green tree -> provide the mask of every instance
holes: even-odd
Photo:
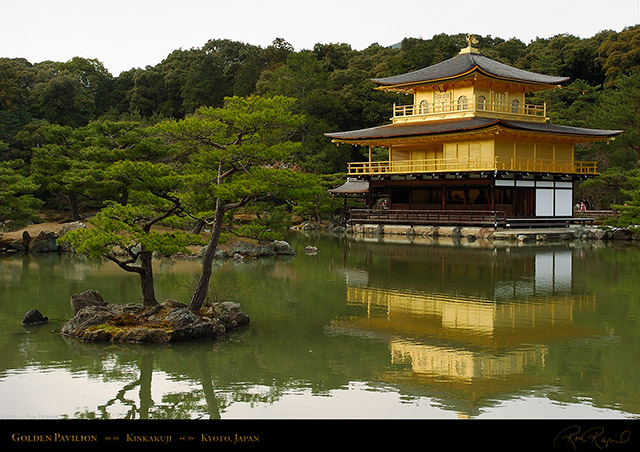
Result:
[[[312,223],[316,223],[319,225],[325,217],[333,221],[333,210],[335,207],[333,198],[329,194],[329,189],[333,188],[344,182],[345,174],[341,173],[326,175],[308,174],[300,175],[299,183],[292,194],[290,202],[293,206],[293,213],[308,219]]]
[[[84,203],[98,210],[106,200],[116,200],[122,204],[126,204],[128,200],[130,179],[125,177],[127,173],[116,173],[107,171],[111,165],[123,160],[156,162],[162,157],[163,148],[159,146],[158,140],[152,136],[136,122],[103,120],[93,122],[82,128],[45,124],[37,131],[44,137],[45,143],[33,149],[31,168],[35,180],[47,191],[68,207],[70,219],[80,219],[80,210]]]
[[[436,51],[434,57],[433,64],[444,61],[457,55],[461,49],[467,47],[466,34],[449,35],[442,33],[433,36],[431,40],[435,45]]]
[[[111,96],[113,79],[111,75],[99,61],[76,57],[65,63],[47,61],[33,65],[36,73],[34,84],[29,93],[29,102],[32,116],[56,124],[77,127],[83,126],[108,110],[112,102]]]
[[[26,124],[30,121],[31,117],[29,113],[29,93],[33,86],[35,78],[35,72],[32,65],[25,59],[16,59],[0,58],[0,139],[10,144],[14,135]],[[1,156],[0,160],[4,160]]]
[[[247,96],[253,94],[258,77],[267,64],[266,57],[263,50],[255,46],[229,40],[210,40],[201,49],[193,60],[183,88],[184,109],[187,113],[191,113],[201,106],[208,106],[221,107],[228,96]]]
[[[205,219],[211,226],[211,232],[203,260],[203,270],[189,304],[190,310],[199,311],[206,297],[211,275],[213,258],[218,245],[226,213],[260,199],[272,197],[278,186],[280,169],[300,145],[290,141],[296,128],[301,125],[301,117],[292,113],[293,99],[282,97],[265,98],[256,96],[247,98],[234,97],[225,99],[224,108],[204,107],[182,120],[162,122],[156,129],[165,136],[170,143],[180,145],[180,158],[184,160],[183,173],[188,177],[189,185],[183,204],[195,213],[212,212],[213,216]]]
[[[374,91],[366,73],[345,69],[337,69],[332,73],[330,69],[344,66],[347,50],[339,45],[336,50],[329,46],[317,47],[314,52],[308,51],[290,54],[286,63],[263,73],[256,88],[257,93],[267,96],[282,95],[296,99],[294,110],[308,119],[300,130],[302,146],[298,161],[305,170],[321,173],[331,173],[342,170],[350,155],[338,151],[324,136],[325,132],[333,130],[344,130],[362,117],[362,111],[357,111],[352,116],[350,109],[361,110]],[[348,70],[350,76],[355,74],[356,81],[350,78],[349,83],[367,83],[369,89],[361,101],[358,96],[361,92],[354,93],[346,83]],[[333,73],[342,75],[335,83],[330,79]],[[342,101],[342,95],[347,95],[351,104]],[[334,87],[339,86],[342,91],[338,93]]]
[[[640,71],[628,76],[624,75],[619,77],[613,85],[605,89],[599,97],[598,102],[593,109],[589,118],[590,125],[597,128],[619,130],[625,131],[611,142],[594,144],[593,148],[602,156],[605,167],[617,166],[626,170],[634,168],[640,160]]]
[[[504,41],[496,42],[493,46],[486,50],[482,50],[483,54],[498,61],[514,66],[516,66],[518,61],[525,56],[527,46],[520,40],[515,38]]]
[[[244,222],[238,226],[226,230],[236,236],[252,239],[262,243],[269,241],[279,240],[283,238],[283,232],[288,228],[291,223],[291,213],[286,203],[279,203],[275,200],[263,200],[254,202],[241,209],[244,218],[251,218],[250,222]]]
[[[123,115],[133,112],[130,107],[131,97],[131,92],[135,86],[134,78],[138,70],[134,68],[120,73],[120,75],[113,80],[113,85],[111,94],[112,100],[109,113],[113,114],[115,120]]]
[[[600,172],[595,178],[589,179],[581,183],[578,188],[578,191],[581,196],[590,200],[592,205],[595,204],[603,206],[607,208],[612,205],[617,205],[621,202],[621,198],[626,190],[628,190],[633,179],[632,177],[635,170],[625,170],[619,167],[609,167]]]
[[[122,161],[142,161],[155,163],[167,158],[170,150],[163,146],[159,138],[151,132],[151,129],[145,128],[137,121],[121,121],[101,120],[92,122],[82,129],[83,135],[81,148],[89,160],[101,168],[106,168],[115,163]],[[129,188],[131,180],[131,174],[123,172],[110,172],[105,174],[97,184],[102,188],[102,198],[118,201],[121,205],[126,205],[129,198]]]
[[[145,69],[137,69],[133,77],[133,86],[130,91],[129,97],[129,108],[132,113],[135,113],[147,118],[154,116],[165,116],[167,112],[166,106],[163,105],[166,96],[165,92],[164,77],[158,68],[148,67]],[[169,111],[169,117],[173,112]]]
[[[265,49],[265,55],[267,59],[268,64],[267,68],[273,68],[277,66],[285,63],[289,55],[294,52],[293,46],[288,42],[282,38],[277,38]]]
[[[91,193],[95,187],[94,183],[102,177],[102,169],[91,164],[87,157],[79,148],[81,138],[76,130],[69,126],[54,125],[46,125],[44,132],[48,143],[33,150],[31,165],[32,174],[35,180],[46,191],[59,201],[68,206],[70,218],[74,220],[80,219],[80,205],[82,197],[91,197]]]
[[[114,81],[112,74],[108,71],[100,61],[96,59],[91,59],[76,57],[62,64],[62,69],[74,75],[78,80],[84,89],[90,92],[94,100],[93,110],[95,115],[91,119],[97,118],[109,111],[113,107],[115,100],[113,95]]]
[[[138,274],[141,281],[142,299],[145,306],[158,305],[155,294],[152,261],[153,254],[169,255],[178,252],[187,252],[186,245],[201,243],[202,237],[180,231],[159,228],[162,222],[169,221],[184,214],[182,202],[179,195],[184,183],[184,177],[180,175],[169,165],[160,163],[121,161],[112,165],[108,170],[108,177],[115,179],[128,179],[131,193],[131,202],[126,205],[111,203],[102,209],[90,220],[91,228],[75,230],[64,235],[60,241],[72,244],[76,251],[94,256],[101,256],[115,263],[125,271]]]
[[[598,49],[598,57],[595,61],[602,65],[608,84],[613,83],[622,75],[630,75],[636,72],[640,69],[640,24],[629,27],[618,33],[612,32],[607,33],[606,38],[602,42]]]
[[[118,92],[116,99],[119,105],[129,102],[129,112],[138,114],[145,118],[157,117],[164,118],[182,118],[202,106],[222,107],[225,96],[246,96],[252,94],[261,72],[268,64],[269,58],[266,51],[257,46],[229,40],[209,40],[202,48],[181,49],[173,51],[159,65],[121,74],[115,83],[116,87],[131,86],[127,97]]]
[[[525,53],[516,63],[518,67],[546,74],[570,77],[574,81],[580,79],[592,85],[601,85],[604,80],[604,72],[601,65],[597,60],[600,45],[607,35],[605,31],[591,38],[584,39],[568,34],[561,34],[548,39],[538,38],[527,46]]]
[[[38,185],[29,177],[24,174],[24,162],[20,160],[4,161],[0,161],[0,224],[7,224],[13,227],[18,227],[24,224],[28,221],[38,221],[38,210],[44,203],[33,195],[38,190]],[[7,147],[6,143],[0,142],[0,150]]]
[[[553,90],[544,90],[528,95],[527,102],[540,105],[546,104],[547,110],[547,114],[554,124],[575,126],[576,127],[591,127],[593,121],[592,114],[595,105],[598,101],[602,93],[602,86],[592,86],[582,80],[577,80]]]
[[[607,220],[607,224],[622,227],[627,227],[634,232],[640,233],[640,170],[636,169],[627,173],[627,182],[631,188],[626,190],[622,190],[623,194],[628,200],[621,205],[614,204],[613,207],[619,213],[618,217],[612,218]]]

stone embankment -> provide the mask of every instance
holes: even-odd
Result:
[[[24,252],[33,254],[65,251],[72,251],[69,245],[58,245],[57,240],[68,232],[80,228],[86,228],[86,224],[79,222],[73,222],[60,225],[51,224],[35,228],[30,230],[26,229],[17,233],[10,233],[0,234],[0,253],[17,253]]]
[[[288,242],[277,240],[273,242],[265,244],[256,244],[245,241],[237,241],[232,244],[226,249],[217,248],[215,257],[221,259],[231,258],[238,261],[243,261],[249,259],[254,259],[262,257],[289,256],[296,256],[296,251]],[[197,256],[202,256],[206,251],[206,246],[198,251]]]
[[[555,240],[606,240],[640,241],[640,235],[633,232],[628,229],[591,226],[584,226],[557,228],[505,229],[498,229],[478,227],[430,226],[394,225],[368,224],[360,224],[341,229],[340,232],[369,236],[405,236],[409,238],[414,237],[429,237],[434,238],[443,237],[465,239],[472,241],[481,239],[488,240],[495,240],[518,241],[522,242],[531,241],[541,242]]]
[[[347,227],[334,227],[321,229],[338,234],[347,234],[374,237],[397,237],[404,236],[408,238],[418,237],[433,238],[444,237],[471,241],[480,240],[492,240],[529,242],[533,241],[540,242],[558,240],[577,240],[590,241],[595,240],[640,242],[640,235],[628,229],[599,226],[577,226],[558,228],[500,229],[477,227],[435,226],[360,224]],[[21,236],[16,233],[0,235],[0,253],[25,253],[74,252],[68,244],[59,245],[57,239],[72,230],[87,227],[81,222],[65,223],[55,231],[40,229],[33,238],[27,230],[20,232]],[[219,248],[214,256],[218,259],[233,259],[240,262],[263,257],[288,256],[296,256],[296,250],[286,241],[276,241],[265,244],[256,244],[241,240],[233,243],[225,249]],[[200,259],[206,250],[206,245],[189,253],[178,253],[171,258]],[[317,254],[317,250],[308,247],[304,249],[306,254]],[[308,233],[308,229],[300,229]],[[312,231],[322,230],[318,228]]]
[[[73,230],[87,227],[83,222],[73,222],[60,225],[47,225],[51,230],[40,227],[35,229],[37,235],[32,236],[29,230],[24,230],[16,233],[0,234],[0,253],[14,254],[21,253],[29,253],[33,254],[55,252],[75,252],[69,243],[58,244],[58,239]],[[241,240],[233,243],[226,249],[218,248],[215,254],[216,259],[231,259],[242,261],[264,257],[287,256],[296,256],[296,251],[288,242],[278,240],[265,244],[256,244]],[[206,246],[196,249],[192,249],[190,253],[179,253],[170,257],[176,258],[195,259],[201,258],[206,250]]]

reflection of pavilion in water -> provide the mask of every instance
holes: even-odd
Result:
[[[384,380],[414,386],[426,386],[455,394],[455,410],[469,413],[478,399],[510,393],[517,388],[531,388],[550,381],[543,377],[549,342],[555,339],[582,336],[588,332],[574,325],[575,312],[594,310],[594,296],[572,294],[572,251],[563,248],[514,256],[515,260],[485,259],[480,262],[467,255],[466,265],[449,255],[448,263],[442,264],[440,275],[432,275],[437,266],[426,264],[425,272],[430,272],[434,282],[442,275],[452,276],[451,266],[498,266],[515,264],[519,269],[515,275],[497,268],[492,273],[496,278],[489,284],[474,280],[468,271],[458,272],[467,280],[450,281],[431,291],[375,287],[369,283],[370,273],[347,270],[347,299],[350,304],[367,307],[367,317],[349,319],[347,329],[389,336],[391,360],[393,365],[409,366],[410,370],[387,372]],[[475,275],[487,275],[480,269]]]

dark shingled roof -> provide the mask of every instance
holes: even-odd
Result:
[[[340,141],[393,138],[427,135],[442,134],[484,129],[494,126],[502,126],[509,129],[592,138],[606,138],[615,136],[623,132],[619,130],[611,130],[591,129],[557,125],[552,124],[478,117],[473,118],[441,121],[426,121],[389,124],[371,128],[343,132],[325,133],[328,138]]]
[[[365,180],[348,179],[344,184],[328,191],[332,194],[358,194],[367,193],[369,190],[369,182]]]
[[[502,121],[508,128],[548,133],[568,135],[572,135],[592,137],[601,137],[606,138],[615,136],[621,134],[624,130],[616,130],[594,129],[558,125],[547,123],[540,123],[520,121],[502,120]]]
[[[462,53],[450,59],[422,69],[401,75],[393,76],[384,78],[372,79],[375,84],[386,86],[431,82],[453,78],[477,70],[498,78],[540,84],[558,84],[568,81],[569,77],[558,77],[539,74],[515,68],[488,58],[477,53]]]

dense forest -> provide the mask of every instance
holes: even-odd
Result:
[[[297,143],[289,169],[305,175],[305,190],[298,189],[294,197],[283,194],[277,207],[254,204],[252,208],[271,212],[271,222],[283,221],[285,210],[312,219],[328,219],[334,213],[326,189],[342,182],[347,162],[365,159],[364,150],[355,147],[334,145],[322,134],[385,124],[390,119],[392,103],[410,103],[406,96],[375,91],[371,78],[390,76],[422,68],[455,56],[467,43],[464,35],[439,34],[429,39],[407,38],[391,48],[373,44],[363,50],[353,50],[349,44],[316,44],[313,49],[297,51],[286,41],[278,38],[266,48],[228,40],[211,40],[199,48],[172,51],[159,65],[131,69],[114,77],[97,59],[74,58],[70,61],[33,63],[21,58],[0,58],[0,228],[10,229],[29,221],[37,221],[42,211],[64,212],[71,219],[89,215],[110,201],[125,205],[129,196],[127,178],[105,177],[114,163],[124,161],[163,161],[165,151],[157,142],[157,126],[167,121],[180,121],[204,107],[223,108],[226,98],[256,96],[268,98],[280,96],[293,100],[292,111],[303,119],[288,138]],[[571,77],[571,82],[562,88],[533,94],[532,103],[546,102],[552,123],[593,128],[625,130],[614,142],[588,144],[577,149],[576,159],[598,162],[599,176],[583,183],[577,190],[578,197],[587,197],[594,208],[605,209],[626,204],[628,222],[640,221],[640,24],[620,31],[603,31],[588,39],[564,34],[525,43],[519,40],[477,36],[477,48],[486,56],[513,66],[541,73]]]

